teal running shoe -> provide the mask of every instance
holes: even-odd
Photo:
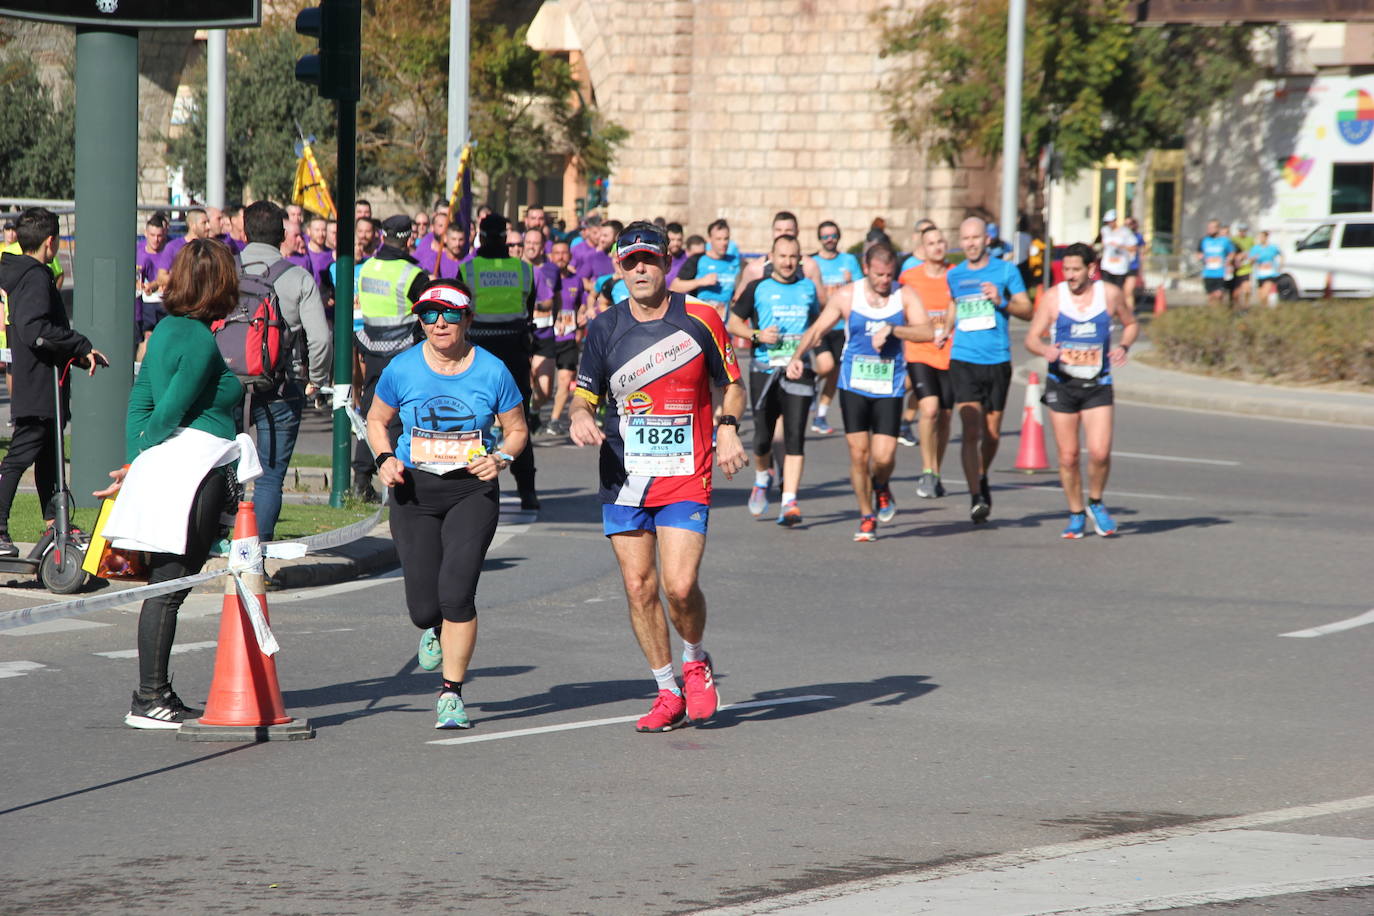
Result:
[[[456,693],[446,692],[439,695],[436,706],[436,729],[467,729],[472,727],[461,698]]]
[[[1086,517],[1085,513],[1070,513],[1069,521],[1067,526],[1060,536],[1065,539],[1079,539],[1083,538],[1085,533]]]
[[[421,668],[428,671],[436,670],[442,663],[442,651],[439,637],[434,628],[428,628],[422,633],[417,654],[418,663]]]

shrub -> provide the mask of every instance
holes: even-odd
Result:
[[[1175,308],[1152,320],[1149,336],[1156,352],[1169,364],[1219,373],[1296,382],[1349,382],[1374,386],[1374,301],[1316,302],[1282,303],[1275,309],[1255,308],[1241,314],[1219,306]]]

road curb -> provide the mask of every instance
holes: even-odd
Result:
[[[266,570],[280,589],[295,589],[330,585],[365,577],[395,567],[399,562],[387,522],[380,522],[363,537],[355,541],[328,550],[310,554],[299,560],[266,560]],[[208,561],[204,567],[206,571],[223,568],[227,560],[217,557]],[[218,592],[223,590],[222,583],[212,581],[198,590]]]

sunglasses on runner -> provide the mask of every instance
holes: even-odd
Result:
[[[633,253],[646,252],[658,257],[667,257],[668,240],[665,234],[656,229],[644,228],[635,228],[623,232],[617,239],[615,248],[617,261],[623,260]]]
[[[832,233],[830,234],[824,234],[819,236],[820,240],[824,241],[833,240],[838,240],[841,236],[837,233]]]
[[[462,321],[469,313],[469,309],[442,308],[429,308],[417,313],[421,322],[426,325],[434,325],[439,319],[441,315],[447,324],[456,324]]]

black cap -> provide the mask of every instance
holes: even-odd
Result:
[[[481,234],[490,236],[503,235],[507,230],[508,222],[504,216],[498,213],[491,213],[481,219],[479,229]]]
[[[385,238],[395,240],[409,237],[412,231],[412,222],[410,216],[399,214],[390,217],[383,221],[381,225]]]

